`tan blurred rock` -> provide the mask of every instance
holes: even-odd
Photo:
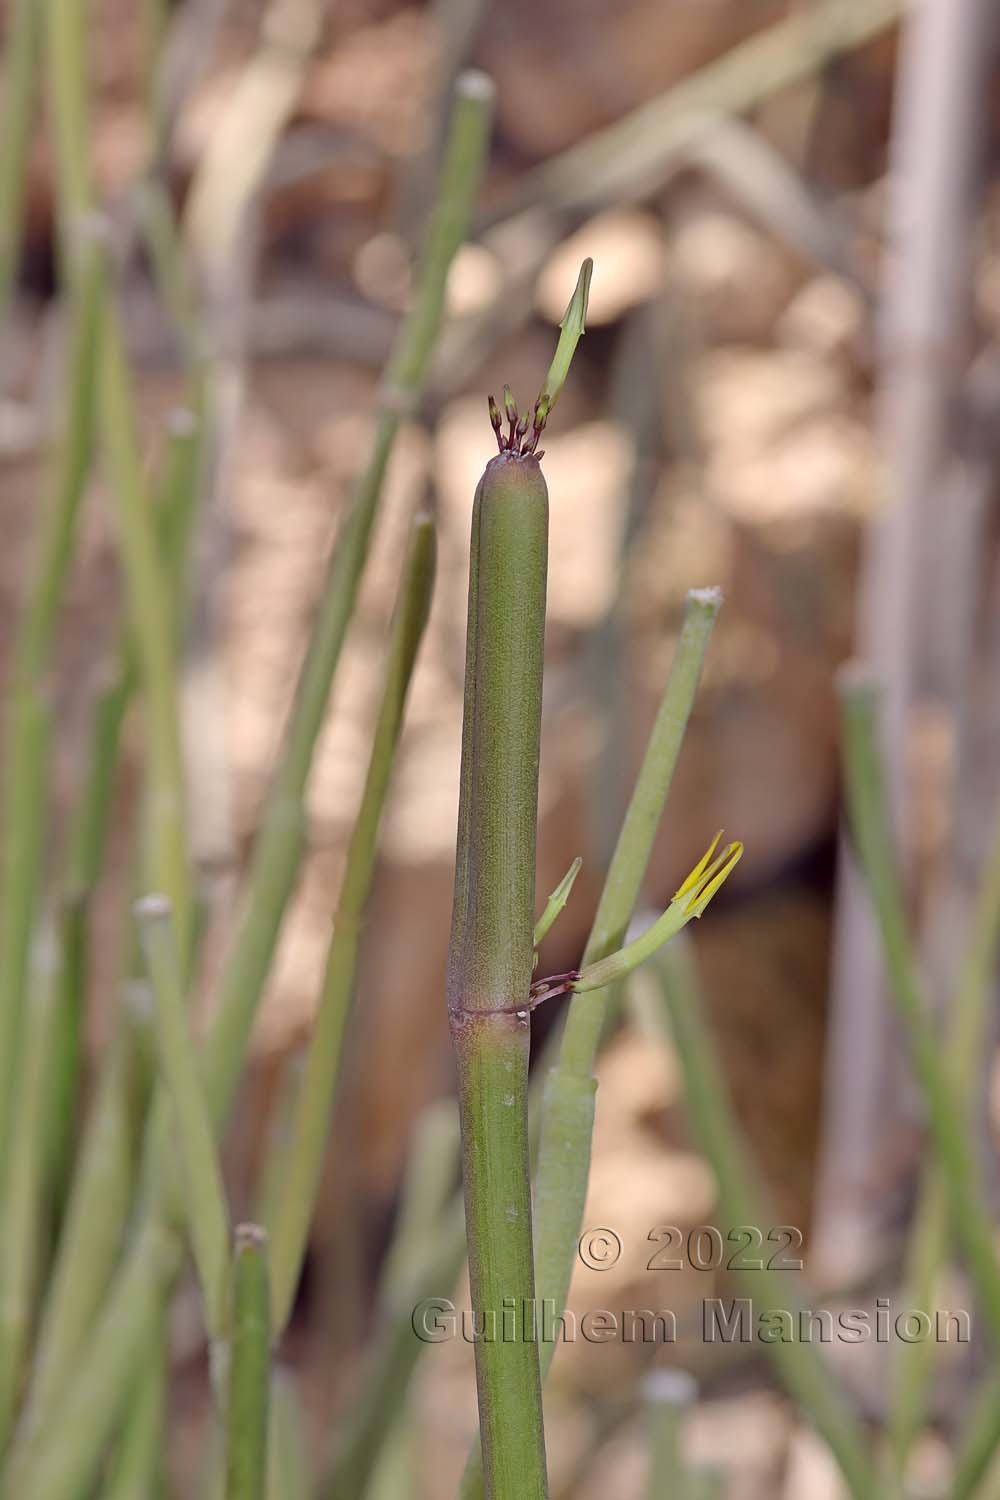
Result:
[[[753,343],[765,340],[786,308],[802,277],[801,267],[778,243],[744,218],[721,205],[716,197],[708,193],[695,195],[671,211],[668,230],[668,261],[671,287],[679,298],[691,303],[701,336],[711,343]]]
[[[800,1500],[807,1495],[810,1500],[847,1500],[848,1492],[833,1458],[825,1445],[810,1429],[799,1427],[795,1431],[792,1441],[790,1459],[787,1468],[784,1486],[781,1492],[782,1500]]]
[[[865,326],[865,310],[859,293],[843,278],[830,274],[813,277],[802,287],[777,321],[774,332],[777,340],[783,346],[826,359],[857,359]]]

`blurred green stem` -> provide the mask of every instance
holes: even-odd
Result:
[[[303,837],[303,801],[315,743],[325,717],[328,696],[368,552],[386,467],[403,412],[417,405],[444,307],[444,292],[448,269],[467,229],[485,161],[492,108],[493,87],[482,74],[464,74],[459,80],[446,157],[418,281],[415,306],[405,323],[390,368],[368,462],[338,536],[279,765],[254,849],[247,899],[235,944],[225,968],[216,1014],[207,1038],[204,1058],[206,1087],[215,1127],[221,1129],[237,1085],[254,1016],[270,964],[283,913],[297,874]],[[75,1500],[104,1451],[141,1351],[141,1337],[125,1338],[119,1308],[128,1307],[135,1326],[142,1328],[169,1284],[161,1260],[146,1255],[146,1240],[167,1235],[171,1264],[177,1264],[177,1244],[164,1226],[163,1211],[170,1203],[170,1177],[151,1163],[140,1222],[94,1326],[88,1369],[75,1375],[71,1365],[54,1372],[46,1403],[34,1409],[35,1431],[46,1431],[52,1422],[84,1416],[88,1429],[57,1455],[37,1444],[19,1444],[14,1462],[21,1494],[38,1491],[38,1500]],[[48,0],[57,11],[79,0]]]
[[[115,494],[120,553],[142,686],[145,713],[149,832],[146,881],[170,900],[181,967],[187,967],[192,945],[194,912],[185,823],[185,798],[174,620],[165,561],[159,550],[156,521],[143,475],[119,318],[109,298],[104,301],[99,384],[102,410],[102,429]]]
[[[683,1371],[670,1368],[657,1368],[647,1374],[641,1383],[646,1415],[649,1455],[648,1475],[646,1489],[647,1500],[687,1500],[684,1485],[684,1460],[681,1446],[684,1424],[697,1397],[697,1388],[694,1379]]]
[[[435,565],[435,536],[432,521],[423,516],[417,520],[403,574],[389,642],[384,687],[362,799],[349,844],[345,873],[334,919],[321,996],[292,1123],[278,1199],[269,1227],[272,1246],[274,1327],[280,1335],[290,1315],[319,1188],[340,1067],[344,1031],[353,990],[363,916],[374,871],[378,831],[403,721],[407,693],[430,607]]]
[[[160,895],[149,895],[136,904],[135,911],[154,997],[160,1075],[171,1103],[171,1141],[175,1141],[184,1183],[187,1221],[204,1302],[207,1329],[214,1342],[223,1340],[228,1329],[230,1237],[224,1185],[196,1052],[190,1032],[184,996],[181,966],[173,931],[169,903]]]
[[[966,1101],[965,1127],[974,1139],[984,1051],[988,1041],[988,1018],[994,992],[996,955],[1000,938],[1000,820],[998,816],[967,939],[962,952],[947,1039],[946,1062],[957,1096]],[[933,1307],[936,1287],[946,1259],[950,1229],[947,1188],[941,1163],[933,1160],[926,1171],[908,1249],[905,1307]],[[933,1339],[922,1342],[901,1344],[896,1351],[893,1374],[893,1393],[889,1417],[889,1440],[897,1481],[902,1481],[911,1448],[924,1419],[936,1353]],[[1000,1390],[995,1390],[996,1404],[1000,1412]]]
[[[459,81],[447,152],[412,311],[405,322],[388,369],[368,462],[339,531],[283,749],[254,848],[247,901],[236,942],[223,976],[217,1012],[208,1040],[206,1062],[210,1096],[217,1124],[225,1117],[236,1085],[257,1003],[269,968],[280,923],[298,871],[303,835],[303,801],[314,751],[369,548],[385,474],[402,416],[417,404],[443,312],[448,268],[466,233],[484,165],[492,110],[492,86],[483,74],[463,74]]]
[[[756,1166],[745,1148],[741,1126],[735,1117],[714,1043],[707,1025],[687,935],[683,935],[659,953],[653,966],[659,985],[659,1027],[671,1037],[684,1076],[686,1108],[696,1135],[716,1178],[722,1221],[731,1226],[775,1224],[779,1218],[769,1209]],[[860,1423],[848,1405],[831,1369],[808,1340],[780,1340],[766,1345],[785,1388],[827,1443],[855,1500],[879,1500],[879,1484]],[[748,1295],[760,1307],[796,1309],[799,1299],[781,1272],[762,1265],[742,1273]]]
[[[32,115],[41,37],[42,10],[38,0],[14,0],[8,5],[2,92],[4,106],[0,131],[0,294],[0,335],[6,331],[20,261],[29,148],[32,142]]]
[[[100,1500],[160,1500],[165,1481],[164,1460],[167,1450],[165,1429],[166,1403],[170,1355],[165,1319],[161,1319],[146,1348],[139,1387],[131,1404],[107,1486],[101,1493]]]
[[[887,813],[889,805],[877,743],[876,716],[877,692],[871,683],[855,674],[842,678],[844,742],[848,801],[853,838],[876,917],[891,988],[904,1029],[928,1117],[931,1140],[946,1182],[953,1230],[965,1254],[994,1342],[1000,1345],[1000,1269],[997,1265],[993,1229],[985,1209],[987,1195],[967,1131],[968,1111],[930,1026],[930,1011],[917,978]]]
[[[52,924],[45,922],[35,940],[28,979],[28,999],[24,1028],[25,1033],[15,1095],[14,1121],[16,1149],[11,1152],[0,1255],[0,1453],[5,1448],[17,1404],[21,1370],[33,1323],[51,1181],[47,1172],[47,1116],[52,1102],[54,1025],[58,1015],[59,955]]]
[[[0,872],[0,1164],[6,1160],[6,1133],[15,1072],[28,952],[42,873],[48,742],[47,678],[61,600],[72,554],[78,512],[90,461],[94,409],[93,394],[100,269],[99,249],[91,244],[72,292],[70,345],[66,374],[67,385],[66,414],[50,461],[37,562],[27,595],[14,652],[14,683],[9,706],[4,759],[5,775],[2,818],[3,838]],[[0,1202],[3,1196],[3,1174],[0,1170]]]
[[[593,1072],[611,1000],[608,990],[571,997],[556,1061],[546,1080],[535,1191],[536,1217],[536,1262],[539,1298],[553,1298],[558,1313],[565,1306],[584,1206],[589,1169],[596,1083]],[[709,643],[722,600],[718,590],[708,589],[689,592],[673,666],[616,846],[580,967],[584,968],[608,957],[621,947],[638,897],[676,766]],[[552,1343],[541,1344],[542,1371],[547,1369],[555,1349]]]
[[[233,1293],[229,1391],[226,1416],[227,1435],[226,1500],[263,1500],[267,1492],[269,1408],[271,1373],[271,1317],[267,1235],[257,1225],[243,1224],[236,1228],[233,1255]]]

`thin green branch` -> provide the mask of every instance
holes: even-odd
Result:
[[[683,936],[660,953],[653,968],[659,987],[654,1023],[671,1037],[683,1072],[686,1108],[696,1135],[716,1178],[722,1219],[731,1226],[775,1223],[756,1165],[746,1150],[741,1126],[735,1116],[714,1043],[707,1024],[688,939]],[[864,1432],[829,1366],[810,1342],[792,1338],[766,1344],[782,1383],[828,1445],[855,1500],[877,1500],[880,1494],[878,1477],[868,1453]],[[755,1306],[796,1310],[799,1299],[784,1273],[761,1266],[741,1273]]]
[[[176,1140],[185,1190],[186,1216],[201,1287],[209,1333],[216,1343],[225,1337],[228,1325],[230,1251],[228,1214],[222,1175],[185,1003],[181,965],[172,927],[170,904],[160,895],[149,895],[136,904],[135,911],[154,997],[159,1068],[171,1105],[173,1127],[171,1138]]]
[[[79,1354],[114,1267],[120,1249],[135,1179],[138,1122],[145,1093],[144,1065],[131,1020],[114,1037],[91,1109],[76,1164],[56,1259],[44,1303],[21,1436],[26,1445],[40,1432],[40,1417]]]
[[[404,570],[390,636],[383,693],[361,803],[349,845],[345,873],[333,925],[322,991],[292,1123],[278,1199],[269,1227],[272,1246],[274,1331],[280,1334],[290,1316],[320,1182],[340,1068],[344,1031],[353,992],[362,920],[374,874],[377,837],[403,721],[407,693],[430,607],[435,567],[435,537],[433,523],[424,516],[417,521]]]
[[[383,412],[378,416],[370,457],[339,533],[283,749],[255,846],[244,918],[222,981],[217,1014],[208,1038],[206,1053],[210,1097],[217,1122],[225,1116],[234,1091],[258,1000],[269,968],[280,924],[299,866],[304,821],[303,800],[314,751],[369,548],[385,474],[403,412],[417,403],[443,313],[445,284],[450,264],[468,229],[485,162],[492,111],[493,87],[483,74],[469,72],[459,79],[445,162],[421,268],[413,310],[405,321],[386,379]]]
[[[543,911],[535,924],[533,935],[533,945],[537,949],[544,939],[567,904],[574,884],[582,866],[582,858],[578,856],[573,861],[566,873],[550,895]]]
[[[72,292],[70,345],[66,374],[68,397],[42,505],[43,518],[37,563],[27,596],[15,646],[14,685],[9,704],[6,736],[0,877],[0,1163],[6,1159],[6,1127],[14,1077],[28,953],[42,873],[48,732],[47,677],[61,601],[71,559],[77,517],[90,460],[94,411],[93,391],[99,299],[100,251],[92,242]]]
[[[693,919],[700,917],[742,857],[743,847],[739,842],[729,843],[717,857],[714,852],[721,837],[720,833],[702,859],[681,885],[667,910],[641,934],[616,952],[583,968],[570,987],[574,993],[586,993],[619,983],[673,938]]]
[[[577,346],[585,331],[585,325],[593,267],[593,259],[587,258],[583,262],[575,289],[560,325],[560,335],[555,353],[535,407],[535,420],[543,426],[564,386]]]
[[[887,817],[888,800],[876,734],[877,693],[872,684],[855,674],[842,681],[844,740],[848,800],[852,834],[875,913],[892,992],[904,1028],[915,1071],[927,1111],[932,1144],[946,1178],[953,1230],[966,1256],[994,1341],[1000,1344],[1000,1269],[997,1265],[992,1225],[984,1207],[988,1198],[966,1128],[968,1117],[930,1024],[930,1010],[920,985],[910,943],[904,904]]]
[[[15,0],[8,10],[2,92],[4,105],[0,136],[0,293],[0,331],[6,326],[13,298],[21,251],[27,171],[32,135],[32,122],[41,36],[42,10],[37,0]]]
[[[16,1408],[23,1360],[27,1350],[34,1316],[45,1223],[51,1180],[47,1172],[47,1115],[52,1102],[52,1069],[59,976],[59,957],[54,933],[47,923],[36,938],[28,982],[28,1000],[14,1111],[16,1149],[10,1154],[2,1238],[0,1242],[0,1453],[5,1448]]]
[[[456,1283],[465,1257],[465,1224],[461,1193],[451,1191],[459,1160],[458,1120],[452,1099],[444,1105],[430,1107],[418,1123],[402,1189],[402,1200],[396,1233],[380,1279],[374,1343],[366,1364],[360,1392],[347,1418],[338,1426],[329,1470],[320,1491],[326,1500],[351,1500],[366,1493],[386,1433],[394,1427],[402,1411],[412,1375],[425,1344],[414,1334],[414,1309]]]
[[[156,1337],[162,1302],[182,1262],[177,1236],[153,1219],[147,1219],[139,1230],[118,1276],[104,1316],[95,1325],[78,1379],[71,1384],[59,1406],[59,1442],[53,1442],[46,1422],[36,1423],[28,1437],[14,1449],[3,1475],[3,1500],[75,1500],[81,1493],[79,1475],[94,1475],[123,1408],[124,1396],[141,1370],[147,1348]],[[100,1205],[90,1205],[94,1215],[100,1213]]]
[[[142,472],[129,377],[117,313],[108,297],[104,300],[99,382],[103,433],[114,490],[119,547],[128,600],[129,615],[141,680],[145,713],[148,788],[149,848],[144,864],[147,882],[163,892],[171,904],[178,949],[185,966],[191,951],[193,934],[193,897],[185,825],[185,797],[174,623],[165,562],[159,550],[156,521]]]
[[[947,1067],[959,1097],[967,1102],[965,1126],[973,1137],[981,1086],[981,1070],[995,981],[995,965],[1000,936],[1000,822],[998,818],[960,963],[946,1045]],[[930,1307],[948,1250],[949,1228],[947,1191],[940,1162],[931,1162],[924,1179],[908,1249],[905,1306]],[[929,1387],[933,1376],[935,1344],[931,1339],[925,1343],[901,1344],[896,1354],[888,1428],[889,1443],[897,1477],[902,1480],[910,1450],[925,1417]],[[994,1409],[1000,1411],[1000,1389],[993,1385]],[[1000,1443],[1000,1416],[995,1429]]]

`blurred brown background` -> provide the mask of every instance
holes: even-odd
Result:
[[[285,3],[177,3],[179,94],[168,181],[202,255],[207,313],[228,400],[222,459],[199,545],[197,630],[184,676],[196,851],[211,909],[210,952],[220,954],[338,518],[365,451],[377,378],[410,287],[452,74],[469,60],[496,79],[499,105],[480,235],[460,253],[448,291],[453,315],[427,399],[405,428],[310,794],[309,852],[258,1027],[256,1072],[228,1141],[235,1182],[250,1181],[283,1062],[305,1036],[364,765],[385,630],[408,516],[430,505],[440,528],[440,575],[384,832],[348,1055],[348,1080],[291,1351],[315,1376],[312,1402],[322,1423],[354,1376],[412,1125],[424,1105],[452,1088],[442,982],[450,910],[460,731],[468,528],[474,484],[492,443],[484,396],[507,381],[526,399],[536,389],[582,255],[595,258],[589,329],[545,445],[553,518],[540,821],[539,895],[581,854],[585,869],[540,961],[559,972],[579,956],[629,782],[663,686],[686,589],[719,583],[726,600],[645,895],[662,906],[718,826],[746,843],[746,859],[697,935],[708,1001],[737,1107],[787,1222],[810,1229],[822,1092],[840,799],[834,670],[854,649],[855,598],[865,523],[886,493],[875,411],[878,287],[885,260],[888,144],[897,50],[893,23],[746,106],[634,171],[571,165],[541,185],[533,171],[813,0],[596,0]],[[649,1228],[711,1222],[714,1185],[689,1140],[673,1060],[626,1027],[603,1060],[588,1224],[611,1224],[631,1249],[612,1275],[577,1277],[578,1305],[628,1306],[651,1295],[639,1275]],[[151,291],[148,265],[122,226],[148,149],[136,6],[95,3],[90,53],[100,87],[94,148],[102,197],[121,241],[120,275],[151,456],[181,387],[174,337]],[[2,650],[20,599],[38,480],[54,285],[49,142],[40,132],[32,160],[28,237],[0,409]],[[105,507],[88,503],[60,654],[58,787],[69,805],[84,727],[116,633],[118,584]],[[722,1433],[743,1452],[743,1495],[822,1496],[822,1474],[789,1468],[790,1423],[761,1368],[698,1414],[693,1447],[714,1459]],[[427,1494],[447,1493],[475,1424],[469,1346],[430,1350],[416,1398],[427,1427],[420,1462]],[[266,153],[262,186],[234,209],[204,170],[249,70],[263,62],[292,85],[276,137],[256,143],[253,112],[229,165],[237,183],[244,150]],[[1000,322],[1000,198],[990,182],[971,216],[968,319],[955,358],[959,372],[989,347]],[[633,1349],[566,1348],[556,1362],[554,1440],[572,1454],[583,1402],[637,1375]],[[914,844],[931,867],[944,837],[950,718],[929,713],[915,742],[922,771]],[[576,1495],[637,1494],[641,1444],[628,1423]],[[230,212],[239,214],[235,258],[212,265]],[[111,894],[102,918],[111,956],[123,913]],[[123,891],[132,806],[123,794],[119,819]],[[178,1398],[197,1430],[198,1373]],[[102,1014],[93,1015],[92,1047],[103,1046]]]

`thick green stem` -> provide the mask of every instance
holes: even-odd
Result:
[[[283,1330],[291,1311],[319,1187],[339,1073],[344,1030],[353,991],[362,919],[374,873],[377,836],[403,720],[407,693],[430,606],[435,566],[435,536],[432,521],[422,517],[416,524],[391,631],[383,699],[375,731],[366,782],[348,850],[346,870],[334,920],[321,997],[289,1137],[280,1191],[270,1225],[274,1290],[273,1311],[276,1334]]]
[[[227,1426],[226,1500],[263,1500],[267,1490],[268,1456],[268,1416],[271,1376],[271,1331],[270,1286],[266,1234],[258,1226],[246,1224],[237,1227],[233,1257],[233,1297]]]
[[[483,1461],[489,1500],[542,1500],[547,1490],[537,1344],[533,1326],[534,1292],[527,1111],[530,1028],[527,1007],[533,956],[535,855],[548,526],[548,496],[536,459],[503,453],[489,464],[474,498],[465,702],[455,898],[447,983],[449,1015],[458,1068],[466,1220],[473,1310],[484,1331],[475,1346]]]
[[[541,1114],[541,1136],[535,1172],[535,1264],[539,1302],[561,1313],[566,1304],[586,1197],[595,1111],[596,1081],[592,1073],[611,1008],[613,991],[607,990],[572,996],[556,1061],[546,1077]],[[582,961],[584,967],[604,959],[621,947],[639,894],[692,709],[706,651],[722,601],[717,588],[689,592],[674,662],[609,868]],[[482,1476],[477,1454],[472,1454],[462,1482],[462,1500],[473,1500],[482,1493]],[[554,1355],[555,1342],[544,1339],[539,1346],[543,1377]]]

